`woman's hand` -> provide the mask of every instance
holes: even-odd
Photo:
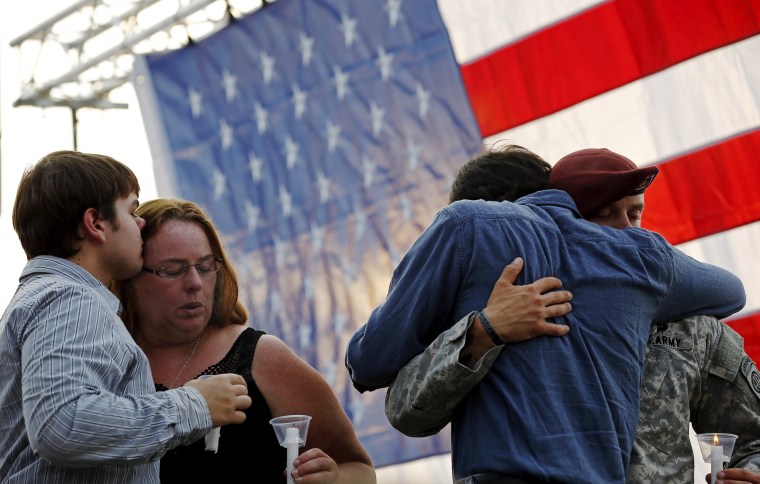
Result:
[[[321,483],[332,483],[337,481],[339,476],[339,471],[337,463],[328,455],[319,448],[312,448],[299,455],[294,462],[293,476],[296,482],[306,484]]]

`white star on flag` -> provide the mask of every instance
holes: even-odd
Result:
[[[321,170],[317,172],[317,181],[320,203],[324,203],[328,201],[330,197],[330,188],[331,182],[329,177],[327,177]]]
[[[334,75],[332,81],[335,86],[336,91],[336,95],[339,100],[343,100],[348,92],[348,86],[349,74],[345,73],[341,70],[340,66],[333,66],[333,71]]]
[[[223,117],[220,121],[220,136],[223,150],[227,151],[232,144],[233,138],[233,128],[227,122]]]
[[[285,139],[284,152],[286,159],[286,165],[288,170],[292,170],[295,166],[298,160],[298,156],[299,144],[297,143],[288,135]]]
[[[301,119],[305,110],[306,100],[308,96],[306,92],[300,89],[298,85],[294,84],[292,88],[292,101],[294,105],[294,114],[296,119]]]
[[[263,160],[259,157],[252,153],[249,156],[249,167],[251,174],[251,178],[254,183],[259,183],[262,179],[262,174]]]
[[[274,67],[275,59],[267,54],[266,52],[262,52],[260,59],[261,63],[262,73],[264,85],[269,85],[272,81],[274,77]]]
[[[399,21],[401,17],[401,0],[387,0],[386,6],[384,8],[388,13],[389,23],[391,27],[395,27]]]
[[[340,29],[343,34],[345,45],[346,47],[350,47],[356,39],[356,32],[357,22],[356,18],[349,17],[346,13],[342,12],[341,17]]]
[[[237,77],[225,69],[223,72],[223,83],[225,94],[226,100],[230,103],[234,101],[236,97],[237,92],[236,87]]]
[[[383,129],[384,123],[385,109],[380,107],[373,101],[370,104],[370,113],[373,135],[378,136]]]
[[[392,63],[395,56],[386,52],[382,47],[378,47],[378,57],[376,62],[381,72],[381,76],[382,80],[386,81],[391,78],[392,72]]]
[[[226,175],[214,167],[213,174],[213,196],[214,200],[220,200],[226,193]]]
[[[258,134],[262,134],[267,131],[268,123],[268,111],[262,106],[260,102],[256,102],[254,106],[254,111]]]
[[[292,202],[292,197],[288,191],[283,186],[279,186],[279,198],[281,206],[281,210],[284,217],[288,218],[292,216],[293,209]]]
[[[315,253],[321,252],[324,244],[325,229],[316,224],[311,227],[310,232],[310,236],[312,248]]]
[[[354,222],[356,234],[357,241],[362,239],[366,231],[367,225],[367,216],[365,212],[357,208],[354,211]]]
[[[202,95],[196,90],[191,87],[188,90],[188,100],[193,118],[197,118],[200,116],[202,108]]]
[[[302,63],[305,67],[309,65],[313,55],[313,51],[315,39],[310,37],[303,33],[299,33],[299,49],[302,55]]]
[[[374,175],[375,165],[366,155],[362,155],[362,160],[363,185],[365,189],[369,188],[372,184]]]
[[[260,213],[259,208],[252,204],[250,201],[246,200],[245,205],[247,228],[249,232],[254,232],[258,229],[259,225],[259,217]]]
[[[275,263],[278,269],[282,270],[285,264],[286,255],[287,251],[287,245],[284,241],[279,238],[275,237],[273,243],[274,243],[274,247]]]
[[[326,134],[328,149],[328,153],[334,152],[338,144],[339,138],[341,131],[341,127],[337,124],[332,122],[329,118],[326,123]]]
[[[421,83],[415,81],[415,90],[418,101],[418,110],[420,118],[425,119],[429,106],[430,96],[430,92],[424,89]]]

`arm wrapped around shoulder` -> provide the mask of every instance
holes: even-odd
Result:
[[[665,302],[658,312],[655,322],[672,321],[695,315],[712,315],[719,319],[725,318],[736,313],[742,309],[746,303],[746,293],[741,279],[734,274],[720,267],[698,261],[676,248],[670,247],[672,251],[674,272],[673,279],[668,296]]]

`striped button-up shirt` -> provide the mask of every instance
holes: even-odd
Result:
[[[156,393],[147,358],[134,341],[118,316],[119,301],[107,288],[81,267],[61,258],[42,256],[29,260],[21,275],[19,287],[0,321],[0,481],[4,483],[71,483],[75,482],[142,483],[158,482],[158,459],[170,448],[195,441],[209,430],[211,422],[206,405],[198,391],[188,387]]]

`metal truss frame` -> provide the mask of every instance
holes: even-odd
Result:
[[[71,109],[76,123],[76,110],[83,108],[105,109],[126,108],[127,104],[119,101],[113,93],[129,81],[135,55],[176,49],[214,33],[236,19],[271,2],[265,0],[79,0],[12,41],[10,45],[19,50],[21,66],[21,93],[13,106],[66,107]]]

